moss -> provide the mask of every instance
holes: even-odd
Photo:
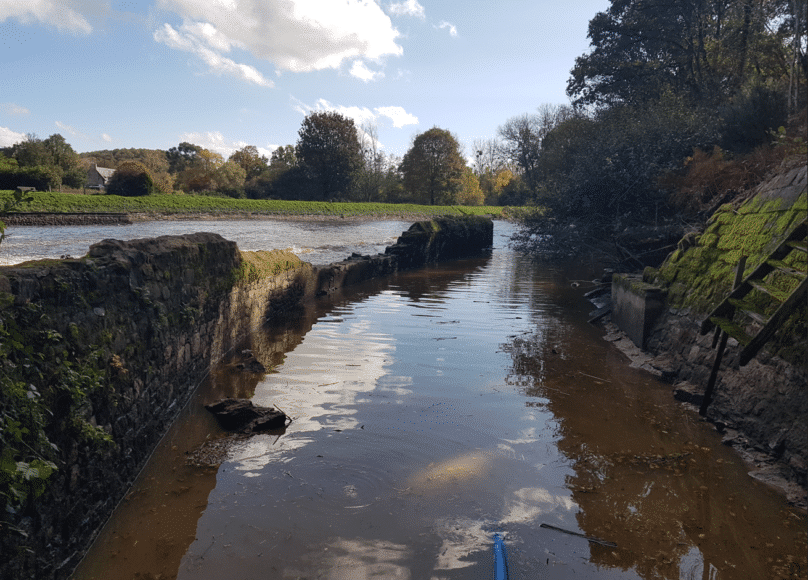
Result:
[[[730,292],[736,266],[742,255],[748,256],[743,277],[748,276],[779,244],[783,236],[805,217],[806,195],[804,191],[793,206],[782,209],[782,201],[778,199],[763,201],[756,197],[746,203],[736,212],[731,205],[722,206],[710,220],[705,231],[698,239],[696,245],[685,250],[679,249],[672,253],[660,268],[655,281],[668,287],[668,301],[674,307],[691,307],[700,312],[708,312]],[[772,274],[766,281],[769,285],[787,294],[796,286],[797,278],[777,272]],[[785,262],[795,269],[805,271],[805,254],[793,251]],[[767,298],[750,293],[749,300],[756,303],[771,302]]]
[[[270,251],[241,251],[241,264],[233,271],[234,283],[252,283],[269,277],[278,275],[286,271],[300,268],[303,263],[297,256],[287,250],[274,250]]]

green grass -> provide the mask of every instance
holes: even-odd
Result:
[[[180,195],[152,195],[141,197],[125,197],[110,195],[81,195],[53,192],[38,192],[32,194],[32,201],[21,204],[15,210],[20,212],[69,213],[122,212],[135,214],[170,215],[195,214],[200,213],[222,215],[242,215],[246,214],[267,215],[373,216],[403,216],[422,215],[426,217],[437,215],[488,215],[501,216],[503,207],[494,206],[431,206],[408,204],[294,201],[278,200],[254,200],[219,197]],[[13,191],[0,191],[0,205],[12,196]]]

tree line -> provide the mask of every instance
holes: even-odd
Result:
[[[361,201],[480,205],[485,201],[478,178],[466,164],[457,138],[449,131],[435,127],[417,136],[404,158],[386,154],[379,146],[376,126],[368,125],[358,128],[352,119],[335,112],[313,112],[303,120],[296,144],[277,147],[268,158],[252,145],[244,146],[225,159],[221,154],[188,142],[182,142],[166,151],[150,149],[114,149],[77,154],[61,135],[56,134],[44,140],[29,134],[26,140],[0,151],[0,189],[13,189],[19,186],[30,186],[42,190],[66,187],[81,188],[86,182],[87,171],[93,166],[116,169],[104,192],[110,194],[131,196],[178,192],[264,199],[285,199],[331,201]]]

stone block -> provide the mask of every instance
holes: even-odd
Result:
[[[612,319],[622,331],[626,333],[638,348],[645,348],[647,340],[650,335],[655,321],[665,308],[665,292],[657,286],[643,282],[641,275],[621,274],[614,274],[612,281],[612,300],[613,306]]]

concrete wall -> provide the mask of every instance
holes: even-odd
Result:
[[[645,348],[648,337],[658,317],[665,308],[665,295],[660,287],[644,283],[641,275],[621,274],[614,274],[612,281],[612,320],[634,343],[638,348]]]
[[[215,362],[235,348],[254,327],[341,287],[429,262],[475,254],[492,244],[494,226],[489,218],[441,218],[412,226],[384,255],[354,257],[318,270],[283,251],[265,258],[283,265],[275,275],[248,276],[247,257],[231,242],[216,234],[203,233],[128,241],[106,240],[91,247],[89,254],[81,259],[39,261],[0,269],[0,318],[33,303],[42,309],[41,332],[54,331],[61,337],[53,352],[69,353],[77,369],[85,368],[101,377],[102,388],[91,391],[80,405],[60,410],[60,419],[47,427],[50,439],[60,448],[54,460],[60,468],[49,479],[47,491],[14,514],[0,514],[6,525],[0,526],[0,549],[3,559],[0,579],[62,579],[68,576],[101,526],[127,491],[159,440]],[[115,445],[97,444],[77,436],[74,421],[110,434]],[[50,385],[39,384],[39,392],[46,393]]]

